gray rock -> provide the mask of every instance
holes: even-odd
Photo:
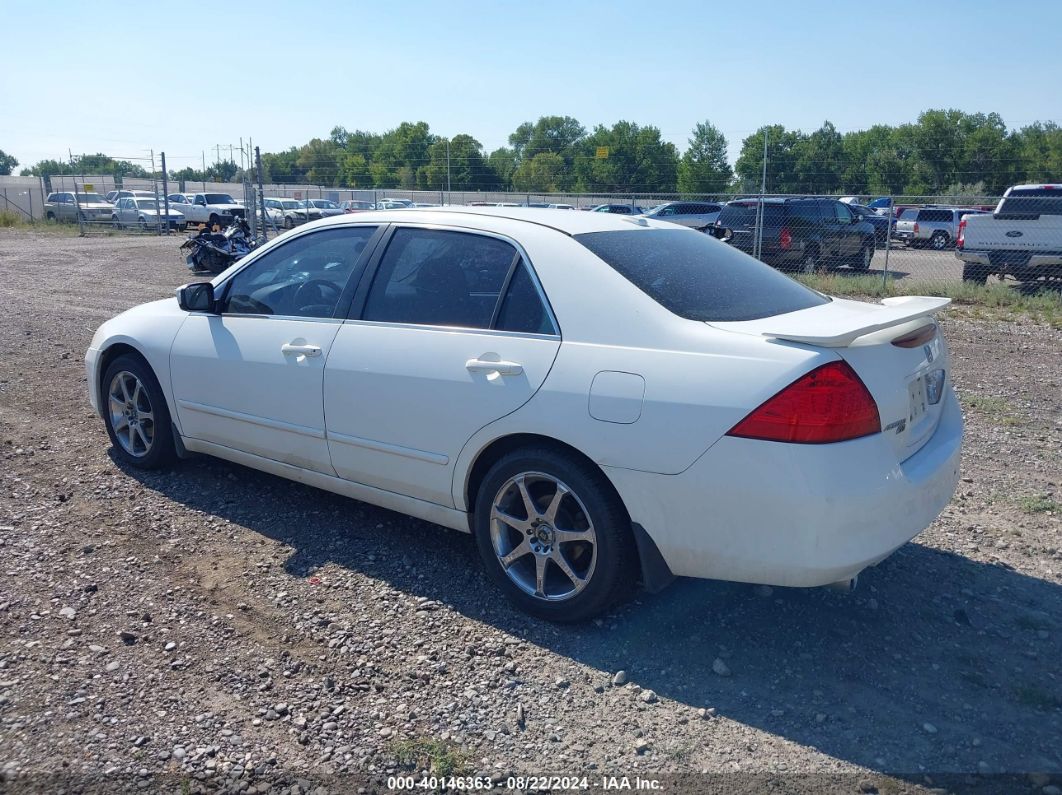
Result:
[[[119,669],[120,664],[117,660],[109,662],[105,667],[106,672],[113,672]]]
[[[612,684],[615,686],[622,686],[628,682],[628,676],[625,670],[618,670],[612,678]]]
[[[922,725],[923,730],[929,734],[936,734],[938,730],[932,723],[926,722]]]
[[[649,689],[645,689],[640,693],[639,699],[643,702],[649,704],[653,703],[657,701],[657,696],[653,690]]]
[[[731,671],[728,665],[720,658],[716,658],[713,662],[712,669],[714,673],[720,676],[726,677],[731,675]]]
[[[177,643],[173,641],[170,641],[165,644],[164,650],[167,652],[174,650],[177,646]]]
[[[555,686],[559,689],[564,689],[570,687],[570,682],[566,679],[562,677],[558,677],[555,681]]]
[[[640,755],[645,754],[649,749],[649,743],[644,739],[639,739],[635,744],[635,752]]]
[[[59,615],[70,620],[74,619],[76,615],[76,611],[73,607],[66,606],[58,611]]]

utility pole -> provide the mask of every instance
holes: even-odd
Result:
[[[169,234],[170,225],[169,224],[169,217],[168,180],[165,152],[161,152],[161,163],[163,187],[163,196],[166,224],[166,233]]]
[[[161,219],[159,211],[158,185],[155,179],[155,162],[153,149],[150,150],[151,162],[151,168],[153,187],[154,203],[154,207],[156,219],[156,233],[161,235]]]
[[[768,140],[769,132],[765,127],[764,134],[764,145],[761,184],[760,200],[758,206],[756,226],[756,234],[754,244],[754,257],[760,258],[762,251],[762,230],[764,214],[764,200],[766,189],[767,159],[768,153]]]
[[[263,239],[268,239],[267,229],[266,227],[267,221],[266,210],[264,202],[264,195],[261,160],[260,152],[257,146],[254,150],[256,171],[257,171],[258,195],[259,207],[261,212],[262,222],[262,235]]]
[[[446,151],[447,173],[447,193],[451,193],[451,180],[450,157],[450,139],[446,138]]]

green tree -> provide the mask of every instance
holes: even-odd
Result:
[[[743,140],[741,151],[734,168],[741,181],[743,191],[759,191],[762,175],[764,143],[764,135],[767,135],[767,170],[766,193],[795,193],[806,192],[796,167],[797,157],[796,147],[804,137],[799,131],[788,131],[781,125],[772,125],[761,128]]]
[[[502,147],[490,153],[487,160],[489,166],[496,176],[500,189],[507,190],[512,187],[513,176],[519,162],[514,149]]]
[[[6,153],[2,150],[0,150],[0,175],[10,175],[15,167],[16,167],[20,164],[15,157]]]
[[[592,134],[580,141],[580,153],[575,160],[576,185],[581,190],[596,192],[672,192],[676,190],[679,158],[675,145],[662,141],[659,129],[652,126],[643,126],[627,121],[619,121],[610,128],[598,124]],[[598,149],[607,152],[607,157],[597,158]]]
[[[834,193],[843,190],[842,181],[842,174],[844,170],[844,156],[843,137],[830,122],[826,121],[819,129],[807,136],[800,135],[794,142],[794,167],[797,190],[821,194]]]
[[[338,149],[335,143],[329,139],[324,140],[315,138],[298,149],[296,164],[302,171],[308,184],[314,184],[326,186],[338,186],[339,166]]]
[[[513,186],[517,191],[540,192],[553,192],[558,191],[566,176],[566,169],[564,159],[558,154],[551,152],[540,152],[532,157],[524,159],[514,173],[512,178]]]
[[[697,124],[689,141],[689,147],[683,155],[678,167],[678,190],[687,193],[711,193],[725,191],[733,177],[733,171],[727,159],[727,141],[724,135],[710,122],[705,121]]]
[[[574,181],[574,163],[580,152],[580,142],[585,139],[586,129],[572,116],[542,116],[534,124],[527,122],[521,124],[509,138],[518,165],[531,160],[538,155],[544,153],[555,154],[561,157],[564,163],[564,170],[557,183],[559,189],[569,189]]]
[[[487,190],[497,187],[497,177],[484,158],[481,144],[469,134],[458,134],[449,141],[449,167],[450,185],[453,190]],[[427,188],[440,191],[447,187],[447,140],[439,139],[430,146],[430,163],[425,169],[424,176]]]

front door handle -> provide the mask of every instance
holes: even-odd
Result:
[[[521,364],[507,361],[495,361],[479,359],[469,359],[464,366],[471,372],[485,372],[490,373],[495,372],[501,375],[506,376],[519,375],[523,373],[523,368]]]
[[[286,343],[281,346],[281,352],[286,355],[296,355],[308,357],[316,357],[321,355],[321,350],[320,346],[308,344],[296,344]]]

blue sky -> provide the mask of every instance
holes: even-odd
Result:
[[[1062,1],[1046,0],[909,3],[900,0],[715,2],[553,2],[476,2],[472,0],[375,2],[242,2],[206,4],[66,1],[29,2],[4,2],[3,68],[0,72],[0,147],[27,165],[43,158],[101,151],[117,157],[147,157],[148,150],[167,151],[171,169],[200,164],[201,153],[251,137],[267,152],[326,136],[334,125],[382,132],[404,120],[425,120],[438,135],[473,134],[488,150],[501,146],[519,123],[548,114],[573,115],[587,127],[624,119],[653,125],[683,150],[693,124],[707,118],[727,134],[733,159],[743,138],[766,122],[811,131],[828,118],[842,131],[910,121],[930,106],[1000,113],[1011,128],[1037,120],[1062,120]]]

